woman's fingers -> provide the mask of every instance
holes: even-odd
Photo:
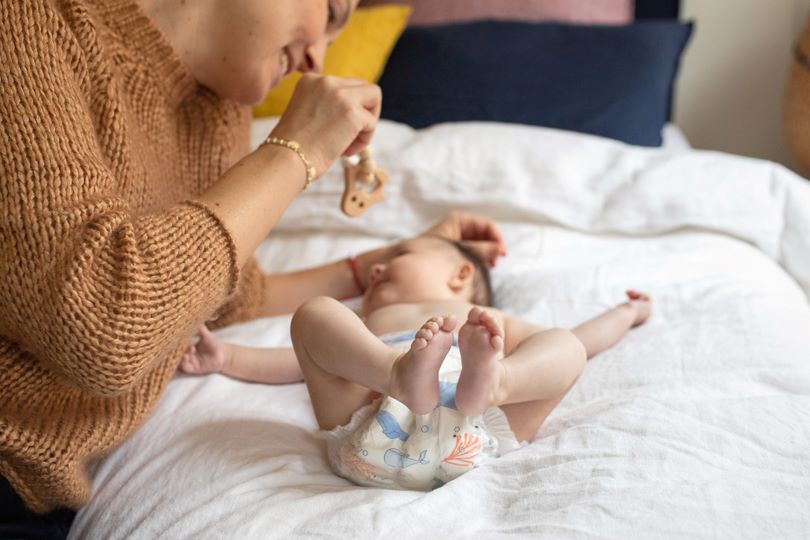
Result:
[[[349,101],[362,104],[363,109],[355,109],[356,125],[359,129],[357,135],[344,150],[341,155],[348,156],[357,154],[369,145],[374,135],[379,119],[381,108],[381,90],[377,85],[364,84],[349,86],[344,89]]]
[[[486,261],[493,267],[498,257],[506,254],[505,243],[498,227],[491,219],[459,211],[453,211],[441,222],[427,231],[427,234],[431,234],[443,236],[452,240],[465,242],[472,248]]]
[[[302,150],[315,167],[318,175],[322,174],[339,156],[357,153],[369,144],[374,134],[381,110],[382,97],[380,88],[376,85],[354,79],[320,76],[308,74],[300,80],[287,109],[273,132],[274,136],[299,141]]]
[[[355,155],[364,149],[370,144],[375,132],[378,119],[378,116],[371,112],[366,112],[365,114],[361,113],[359,114],[366,117],[359,120],[362,126],[361,130],[342,155],[347,156]]]
[[[490,241],[463,241],[463,244],[472,250],[479,258],[487,263],[491,267],[495,266],[498,258],[501,254],[500,252],[501,248],[497,243]]]
[[[505,245],[499,229],[491,219],[485,217],[462,213],[456,218],[460,220],[461,240],[482,241],[491,241],[498,245],[500,255],[505,255]]]
[[[368,111],[378,118],[381,109],[382,97],[381,89],[379,86],[361,81],[357,81],[359,84],[352,82],[344,86],[344,92],[348,94],[348,98],[361,104]]]

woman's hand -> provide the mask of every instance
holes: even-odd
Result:
[[[505,247],[501,233],[493,221],[488,218],[466,213],[461,211],[453,211],[446,216],[444,220],[422,234],[440,236],[456,241],[460,241],[469,247],[491,266],[495,266],[498,257],[506,255]]]
[[[302,150],[316,170],[316,177],[324,173],[338,157],[354,155],[365,148],[371,142],[379,117],[382,97],[380,88],[376,85],[359,80],[309,74],[305,74],[300,80],[287,108],[273,132],[273,136],[299,141]]]

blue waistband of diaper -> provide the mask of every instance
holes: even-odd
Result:
[[[408,341],[413,341],[416,335],[416,331],[408,331],[383,337],[382,339],[385,344],[389,345],[393,345]],[[453,346],[458,346],[457,338],[454,334],[453,341]]]

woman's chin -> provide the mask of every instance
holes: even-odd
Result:
[[[265,98],[267,94],[275,85],[270,81],[254,81],[233,86],[229,88],[224,88],[222,92],[215,92],[221,97],[233,101],[242,105],[253,107],[259,105]]]
[[[245,92],[242,98],[234,100],[241,104],[249,106],[254,107],[260,104],[265,98],[267,94],[272,87],[264,87],[256,91],[248,93],[249,92]]]

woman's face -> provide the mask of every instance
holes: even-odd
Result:
[[[319,72],[322,68],[326,47],[338,34],[355,8],[359,0],[217,0],[206,27],[213,31],[204,44],[197,40],[195,48],[200,47],[192,62],[191,69],[198,81],[221,97],[252,106],[261,101],[269,89],[277,85],[282,78],[294,70]]]

